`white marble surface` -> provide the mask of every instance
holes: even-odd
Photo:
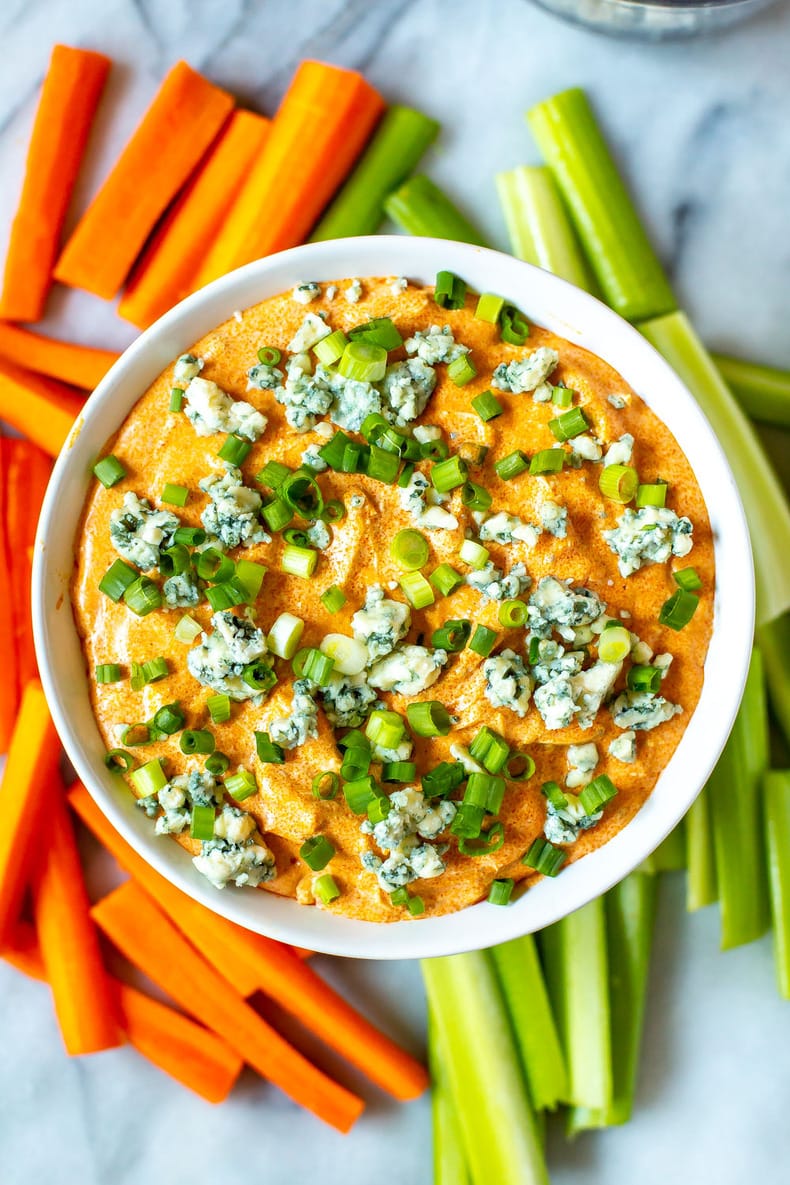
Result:
[[[103,49],[118,62],[94,141],[80,199],[90,195],[170,63],[181,55],[256,106],[272,111],[298,58],[309,54],[363,69],[388,98],[418,105],[443,121],[444,135],[427,165],[502,247],[506,242],[492,184],[493,172],[535,158],[521,113],[533,100],[577,82],[590,89],[684,300],[710,343],[790,366],[788,210],[790,206],[790,12],[785,2],[745,27],[708,41],[655,45],[610,41],[564,25],[522,0],[265,0],[5,0],[0,9],[3,61],[0,84],[0,227],[12,213],[37,90],[53,40]],[[46,992],[0,964],[3,1033],[0,1048],[0,1179],[4,1185],[216,1185],[244,1185],[252,1179],[274,1185],[320,1179],[328,1185],[362,1185],[383,1178],[395,1185],[430,1185],[430,1116],[426,1102],[398,1108],[343,1068],[343,1080],[360,1086],[370,1106],[351,1138],[341,1140],[250,1076],[222,1109],[202,1105],[127,1050],[71,1063],[62,1054]],[[665,879],[658,925],[637,1118],[625,1129],[581,1137],[570,1147],[554,1132],[550,1143],[553,1185],[663,1185],[667,1180],[698,1185],[780,1185],[789,1178],[790,1010],[775,994],[769,940],[719,955],[715,909],[690,917],[683,912],[681,877]],[[422,996],[417,968],[406,964],[354,965],[322,959],[321,969],[388,1028],[417,1050],[423,1041]],[[95,344],[125,345],[132,335],[105,306],[87,296],[57,294],[49,326]]]

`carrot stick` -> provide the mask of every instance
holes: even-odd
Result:
[[[209,82],[181,61],[170,70],[156,96],[112,170],[66,244],[55,268],[56,279],[110,300],[119,290],[160,216],[190,176],[231,111],[234,102],[231,96]]]
[[[48,785],[56,776],[60,752],[56,733],[50,717],[40,683],[32,680],[25,688],[9,750],[0,790],[3,820],[0,830],[0,949],[9,938],[19,918],[25,888],[29,884],[39,847],[45,797]]]
[[[36,321],[42,316],[52,281],[52,270],[59,249],[61,232],[96,110],[111,63],[109,58],[98,53],[56,44],[53,50],[40,98],[28,152],[25,175],[18,208],[12,227],[0,306],[0,316],[9,320]]]
[[[84,401],[73,389],[55,381],[22,369],[11,363],[0,361],[0,417],[54,458],[60,452],[81,409]]]
[[[149,1060],[182,1084],[211,1102],[221,1102],[228,1096],[243,1066],[243,1060],[223,1039],[174,1009],[113,977],[109,978],[122,1026],[130,1044]],[[46,982],[47,976],[34,927],[28,923],[20,923],[13,935],[11,941],[0,953],[0,957],[30,978]]]
[[[71,1055],[82,1055],[116,1047],[123,1043],[118,1014],[105,971],[95,926],[90,916],[90,904],[83,880],[81,864],[59,777],[52,777],[45,790],[46,844],[44,855],[32,881],[35,923],[47,978],[52,988],[54,1006],[67,1052]]]
[[[302,242],[352,167],[385,107],[379,93],[358,73],[315,61],[302,61],[277,112],[264,151],[250,173],[197,277],[196,288],[254,259]]]
[[[119,356],[116,352],[76,344],[55,339],[12,325],[0,323],[0,359],[6,360],[34,371],[90,391],[98,384]]]
[[[2,509],[11,560],[8,583],[13,597],[13,620],[20,686],[37,676],[38,672],[33,642],[30,588],[31,584],[34,541],[42,503],[53,465],[48,455],[31,442],[15,438],[5,441],[7,461]]]
[[[0,580],[0,653],[3,657],[3,677],[0,681],[0,753],[6,752],[12,734],[20,697],[19,662],[11,581],[5,578]],[[0,435],[0,507],[6,507],[8,496],[8,472],[11,455],[11,440]],[[5,573],[12,571],[11,562],[12,549],[5,514],[0,513],[0,565]]]
[[[363,1101],[326,1076],[295,1050],[253,1010],[232,986],[197,952],[147,894],[132,881],[127,881],[94,906],[93,916],[105,933],[129,960],[158,984],[184,1008],[218,1034],[264,1077],[276,1084],[295,1101],[341,1131],[347,1132],[363,1109]]]
[[[199,170],[168,214],[138,263],[119,305],[118,313],[139,328],[145,328],[189,294],[204,256],[221,226],[242,184],[263,147],[271,121],[250,111],[237,110],[232,115]]]

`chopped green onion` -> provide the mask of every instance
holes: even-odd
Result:
[[[546,781],[541,787],[541,793],[547,800],[555,810],[562,810],[568,807],[568,799],[556,781]]]
[[[556,847],[547,840],[538,836],[522,859],[523,864],[548,877],[555,877],[567,859],[567,853],[564,849]]]
[[[636,508],[650,507],[648,506],[663,507],[666,505],[666,500],[668,489],[668,485],[665,481],[651,484],[639,484],[636,493]]]
[[[224,461],[235,466],[240,466],[249,454],[253,445],[248,441],[234,434],[228,436],[221,447],[218,452],[218,457]]]
[[[286,573],[308,579],[312,577],[318,561],[318,552],[310,548],[299,547],[289,543],[284,549],[281,560],[281,568]]]
[[[324,905],[330,904],[339,897],[341,894],[336,882],[330,874],[324,874],[315,881],[313,889]]]
[[[447,375],[456,386],[462,387],[468,384],[477,374],[476,368],[469,354],[464,352],[447,365]]]
[[[254,731],[257,758],[263,763],[274,764],[283,764],[285,760],[284,750],[279,744],[272,742],[267,732]]]
[[[130,747],[136,747],[150,743],[152,739],[151,730],[149,724],[142,722],[129,725],[123,729],[120,736],[121,744]]]
[[[235,565],[233,560],[222,552],[212,547],[208,547],[197,556],[195,565],[198,577],[202,579],[218,583],[227,581],[235,572]]]
[[[230,767],[230,759],[224,754],[216,751],[206,759],[205,767],[208,772],[217,777],[224,773]]]
[[[474,397],[471,401],[471,405],[483,421],[487,422],[503,413],[504,407],[494,395],[491,390],[487,390]]]
[[[153,723],[155,728],[166,735],[171,735],[183,728],[185,720],[184,714],[178,702],[174,702],[163,706],[154,714]]]
[[[123,598],[128,607],[137,615],[142,617],[161,607],[162,601],[161,591],[155,583],[145,576],[140,576],[124,590]]]
[[[272,667],[261,659],[246,665],[241,672],[241,677],[247,685],[257,691],[269,691],[277,682],[277,677]]]
[[[419,444],[419,455],[421,459],[428,459],[437,462],[444,460],[449,456],[449,446],[446,440],[441,438],[431,440],[427,440]]]
[[[390,546],[390,554],[397,564],[403,569],[410,572],[422,568],[428,560],[429,554],[429,545],[425,537],[418,530],[407,528],[399,531],[394,537]]]
[[[631,501],[638,488],[639,484],[637,471],[631,466],[618,464],[604,466],[599,475],[599,489],[604,496],[621,504],[625,504]]]
[[[505,304],[504,298],[491,293],[484,293],[479,296],[474,315],[476,319],[482,320],[491,324],[496,324],[498,323]]]
[[[505,841],[504,825],[498,819],[491,826],[487,832],[481,832],[479,838],[471,837],[460,837],[458,845],[459,852],[463,855],[470,857],[477,857],[489,855],[495,853],[501,849]]]
[[[175,575],[179,575],[189,570],[192,562],[188,549],[182,543],[176,543],[160,552],[159,565],[160,573],[166,578]]]
[[[184,730],[179,739],[180,750],[187,755],[196,754],[210,754],[215,750],[216,744],[214,736],[209,730]]]
[[[474,441],[459,441],[456,446],[456,451],[461,460],[468,465],[474,468],[481,466],[485,461],[489,451],[488,446]]]
[[[286,543],[292,544],[298,547],[309,547],[310,543],[309,536],[305,530],[296,528],[290,528],[283,533]]]
[[[156,794],[167,785],[167,779],[159,759],[153,759],[132,771],[130,776],[136,788],[140,793],[141,797],[149,797]]]
[[[174,636],[176,640],[184,644],[189,645],[199,636],[202,631],[201,625],[192,617],[188,614],[184,614],[179,621],[174,631]]]
[[[617,789],[607,775],[601,774],[595,778],[583,788],[579,794],[579,802],[586,815],[592,815],[617,795]]]
[[[267,569],[264,565],[243,558],[236,561],[235,577],[247,591],[248,595],[247,599],[249,603],[253,603],[260,592]]]
[[[203,842],[207,842],[213,839],[216,816],[215,807],[210,804],[194,804],[192,808],[190,828],[190,837]]]
[[[384,416],[377,412],[373,412],[368,414],[362,422],[360,430],[361,434],[368,443],[378,443],[381,436],[390,426],[389,422]]]
[[[556,439],[561,442],[569,440],[587,431],[590,425],[582,408],[575,407],[549,422],[549,427]]]
[[[372,776],[367,775],[359,779],[352,781],[346,781],[343,786],[343,791],[346,802],[350,810],[357,815],[361,815],[367,812],[368,805],[372,798],[378,796],[380,792]]]
[[[323,522],[334,523],[340,522],[345,516],[346,510],[345,504],[339,499],[330,499],[325,504],[324,509],[320,517]]]
[[[378,709],[372,712],[368,720],[365,730],[365,734],[372,744],[385,749],[394,749],[400,744],[405,735],[405,724],[401,716],[392,710]]]
[[[500,315],[500,334],[501,340],[509,344],[520,346],[524,345],[529,335],[529,323],[521,312],[512,305],[504,305]]]
[[[394,453],[400,456],[404,455],[409,443],[410,438],[393,426],[388,425],[376,437],[375,443],[386,451]]]
[[[515,628],[522,627],[526,624],[528,617],[528,610],[526,604],[521,601],[513,599],[501,602],[498,611],[498,619],[501,625],[507,628]]]
[[[104,758],[104,765],[112,772],[129,773],[134,767],[135,764],[133,756],[121,748],[115,748],[107,752]]]
[[[447,736],[452,726],[452,718],[446,707],[439,701],[434,700],[412,703],[407,706],[407,716],[411,730],[420,737],[441,736]]]
[[[439,271],[436,276],[434,292],[434,302],[441,307],[456,310],[463,308],[465,303],[466,289],[466,283],[451,271]]]
[[[530,665],[536,665],[540,660],[540,638],[532,636],[529,638],[528,653],[528,660]]]
[[[99,583],[98,588],[115,602],[119,602],[127,589],[138,579],[138,572],[120,559],[116,559],[110,566]]]
[[[173,413],[181,412],[183,399],[185,392],[183,388],[173,387],[170,392],[169,407],[169,411]]]
[[[467,839],[475,839],[480,835],[485,814],[484,807],[468,803],[462,803],[458,809],[450,829],[452,834]]]
[[[257,356],[259,361],[262,365],[272,367],[277,366],[281,359],[282,355],[280,350],[274,347],[261,347],[257,352]]]
[[[110,454],[99,460],[94,466],[92,471],[105,488],[110,488],[114,486],[126,476],[126,470],[116,456]]]
[[[213,585],[206,590],[206,598],[214,611],[223,611],[232,608],[237,605],[247,603],[248,597],[246,588],[237,579],[233,578],[222,583]]]
[[[255,476],[256,482],[273,490],[278,490],[285,480],[291,475],[292,471],[289,467],[275,460],[270,460],[264,466]]]
[[[465,779],[467,775],[462,765],[458,762],[442,762],[422,776],[421,784],[424,795],[428,798],[448,797]]]
[[[449,595],[464,583],[463,578],[452,566],[446,563],[442,563],[430,574],[429,579],[430,582],[441,596],[445,596]]]
[[[649,665],[634,665],[628,670],[626,681],[629,689],[656,693],[660,688],[662,676],[662,669]]]
[[[563,468],[565,457],[564,451],[558,447],[546,450],[541,450],[534,454],[530,463],[530,474],[535,475],[560,472]]]
[[[388,351],[397,349],[403,345],[403,338],[390,317],[377,317],[350,330],[349,337],[353,340],[363,340],[383,348]]]
[[[375,383],[384,378],[387,364],[387,349],[364,339],[351,340],[346,346],[338,364],[338,371],[344,378],[362,382]]]
[[[480,762],[490,774],[498,774],[505,765],[510,754],[510,747],[501,735],[484,724],[470,743],[470,754],[474,760]]]
[[[227,722],[230,718],[231,714],[231,704],[230,697],[226,694],[222,693],[218,693],[209,697],[206,702],[206,706],[212,721],[215,724]]]
[[[297,470],[286,478],[278,489],[278,494],[293,511],[309,521],[314,521],[321,516],[324,506],[324,500],[319,486],[314,476],[304,470]]]
[[[273,624],[267,638],[268,649],[278,657],[288,660],[292,659],[297,649],[306,624],[303,619],[288,612],[282,612]]]
[[[160,680],[166,677],[169,673],[167,662],[163,655],[156,658],[143,662],[142,667],[143,676],[146,683],[152,683]]]
[[[606,628],[601,632],[598,648],[598,655],[601,660],[608,663],[618,663],[624,660],[630,652],[631,646],[631,639],[629,631],[623,626],[614,625],[610,628]]]
[[[324,835],[318,834],[307,839],[300,847],[299,854],[306,864],[314,871],[321,871],[329,862],[334,855],[336,850],[332,843]]]
[[[412,607],[417,610],[425,608],[435,602],[435,595],[430,583],[419,571],[413,571],[405,574],[399,581],[401,589]]]
[[[570,389],[566,387],[564,383],[561,382],[553,387],[551,401],[553,405],[562,409],[570,408],[572,404],[574,392]]]
[[[313,797],[321,800],[328,801],[335,799],[340,786],[340,779],[337,773],[330,770],[326,770],[316,775],[313,780],[311,788]]]
[[[365,777],[369,772],[371,761],[371,751],[370,744],[363,735],[366,745],[353,745],[346,749],[341,766],[341,777],[346,782],[355,782]]]
[[[284,529],[292,521],[294,512],[281,498],[275,497],[262,508],[261,513],[263,520],[271,531],[276,533]]]
[[[662,606],[659,616],[659,623],[678,631],[683,629],[691,620],[699,604],[699,598],[681,586]]]
[[[469,644],[469,649],[478,654],[484,657],[488,657],[497,641],[497,636],[496,632],[482,625],[478,625]]]
[[[446,650],[451,653],[458,653],[464,649],[471,634],[471,622],[465,618],[460,620],[452,620],[445,622],[443,626],[433,632],[431,643],[434,648]]]
[[[506,786],[505,780],[498,776],[488,773],[473,772],[469,774],[463,800],[464,805],[479,808],[490,814],[497,814],[501,808]]]
[[[348,343],[348,339],[343,331],[338,329],[316,343],[313,350],[320,363],[328,367],[340,359]]]
[[[504,772],[507,779],[511,781],[525,781],[530,779],[534,775],[536,767],[534,761],[528,753],[514,752],[510,754],[504,767]]]
[[[390,800],[384,794],[371,799],[367,807],[367,814],[369,822],[374,826],[387,818],[390,812],[391,806]]]
[[[335,665],[335,659],[315,648],[309,648],[301,663],[302,669],[302,677],[310,680],[319,686],[324,687],[328,685]]]
[[[393,762],[387,762],[382,765],[381,774],[381,778],[383,782],[392,783],[407,783],[415,781],[417,770],[416,763],[408,761],[397,761]]]
[[[325,608],[330,614],[334,614],[340,611],[348,600],[342,590],[336,585],[331,585],[321,595],[320,599]]]
[[[462,487],[461,494],[463,505],[473,512],[481,512],[487,510],[490,506],[492,502],[492,496],[489,491],[472,481],[466,481]]]
[[[369,477],[387,484],[394,482],[397,476],[400,463],[400,459],[398,455],[387,451],[375,445],[371,445],[366,464],[366,472]]]
[[[494,467],[497,474],[501,480],[510,480],[527,471],[530,463],[528,457],[520,450],[516,450],[495,463]]]
[[[431,467],[430,476],[435,489],[441,493],[448,493],[459,486],[463,485],[467,477],[467,465],[457,456],[452,456],[436,463]]]
[[[425,911],[425,906],[423,898],[420,896],[415,894],[410,896],[406,906],[409,913],[412,917],[421,916]]]
[[[489,903],[501,906],[505,906],[509,903],[515,884],[514,880],[510,878],[500,878],[493,881],[491,885],[487,899]]]
[[[206,533],[203,528],[195,527],[178,527],[174,533],[173,538],[173,543],[189,546],[201,546],[206,540]]]
[[[347,445],[355,443],[343,431],[337,431],[332,438],[318,450],[318,454],[332,470],[342,471],[345,450]]]
[[[111,684],[119,681],[122,677],[122,670],[119,664],[112,663],[106,664],[97,664],[95,667],[95,679],[98,684]]]
[[[702,588],[702,581],[694,568],[690,567],[682,570],[677,570],[673,572],[673,577],[678,587],[690,592]]]
[[[369,460],[369,450],[364,446],[354,441],[349,441],[344,445],[342,461],[339,469],[346,473],[353,473],[361,471],[366,468]]]
[[[224,784],[225,790],[237,801],[242,801],[249,797],[258,793],[258,786],[254,775],[245,769],[240,769],[237,773],[226,778]]]
[[[189,490],[186,486],[170,483],[166,483],[162,491],[161,500],[165,503],[181,507],[185,506],[189,495]]]
[[[459,550],[459,557],[474,570],[479,570],[483,568],[488,561],[490,553],[485,547],[471,539],[465,539]]]

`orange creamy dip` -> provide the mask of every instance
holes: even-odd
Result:
[[[528,782],[509,782],[499,816],[505,828],[505,845],[494,854],[471,858],[459,854],[455,838],[444,832],[446,872],[408,885],[423,898],[427,916],[454,911],[485,897],[494,877],[534,878],[520,860],[544,825],[547,804],[539,789],[548,779],[565,786],[568,744],[595,742],[600,758],[594,774],[608,774],[619,791],[598,822],[567,848],[571,861],[602,845],[634,816],[648,795],[683,734],[699,698],[712,622],[714,565],[711,531],[704,502],[690,465],[666,426],[603,360],[535,325],[523,348],[502,343],[497,327],[474,317],[476,297],[456,312],[437,307],[430,290],[411,286],[395,295],[391,280],[368,280],[357,304],[344,300],[342,280],[332,301],[323,295],[305,307],[288,293],[265,301],[224,323],[191,348],[205,363],[200,375],[263,412],[269,423],[242,466],[246,484],[258,490],[253,477],[272,458],[296,469],[307,446],[326,442],[317,432],[295,433],[271,390],[247,390],[247,373],[262,345],[286,349],[308,313],[324,312],[332,329],[348,330],[376,316],[390,316],[405,339],[433,324],[451,326],[456,342],[469,346],[478,376],[464,387],[454,386],[443,363],[436,366],[436,388],[418,422],[441,427],[453,453],[462,441],[487,446],[487,461],[468,475],[493,494],[491,513],[505,511],[537,524],[541,499],[550,498],[568,511],[566,538],[542,531],[535,545],[486,543],[494,563],[506,572],[520,560],[533,580],[525,600],[548,575],[589,589],[653,651],[674,656],[659,693],[684,710],[650,731],[636,733],[636,760],[628,765],[608,755],[608,743],[622,734],[604,705],[590,728],[547,729],[533,701],[523,719],[510,709],[493,707],[485,694],[484,659],[467,648],[450,656],[437,682],[414,700],[439,699],[458,720],[448,737],[414,741],[418,776],[450,755],[451,744],[469,744],[483,723],[501,733],[513,749],[530,752],[537,769]],[[368,920],[391,921],[407,916],[361,865],[362,852],[380,852],[340,794],[332,801],[319,801],[310,790],[316,772],[341,768],[334,732],[319,704],[318,737],[287,753],[283,765],[262,764],[256,758],[253,734],[290,710],[293,677],[287,661],[275,659],[279,683],[261,705],[233,703],[230,722],[212,726],[205,705],[212,692],[187,671],[187,646],[174,639],[175,626],[187,611],[209,632],[212,608],[204,601],[193,609],[162,609],[142,618],[99,592],[98,582],[117,555],[110,541],[109,520],[127,490],[159,507],[165,482],[182,484],[191,491],[185,508],[170,507],[184,525],[199,526],[208,499],[197,483],[222,466],[216,455],[225,435],[198,436],[186,416],[167,412],[174,371],[170,366],[143,395],[107,448],[122,461],[128,475],[110,490],[96,483],[88,497],[77,543],[71,599],[87,662],[95,717],[108,749],[119,745],[119,726],[150,719],[163,704],[179,701],[189,728],[210,728],[233,773],[240,766],[254,773],[260,791],[239,805],[255,817],[260,833],[276,859],[277,876],[262,887],[313,904],[314,874],[298,856],[305,839],[321,832],[337,849],[326,869],[341,891],[329,910]],[[490,388],[495,365],[521,358],[544,345],[558,350],[559,364],[550,377],[572,389],[604,448],[628,432],[636,439],[631,462],[643,482],[668,481],[667,505],[693,522],[693,550],[689,558],[649,564],[625,578],[601,531],[616,526],[625,508],[601,495],[597,484],[602,464],[589,461],[541,479],[526,473],[506,483],[495,475],[493,462],[520,447],[529,456],[556,443],[547,423],[559,410],[526,394],[493,391],[506,410],[485,424],[469,404],[475,395]],[[327,632],[352,633],[351,620],[372,584],[383,584],[386,596],[403,603],[402,590],[387,587],[404,575],[390,555],[390,541],[399,529],[416,525],[401,504],[399,489],[361,475],[326,471],[317,476],[325,499],[342,498],[347,510],[310,581],[280,571],[283,538],[230,552],[265,565],[268,570],[253,613],[265,633],[283,610],[306,621],[300,646],[318,646]],[[509,646],[525,659],[525,629],[505,630],[498,622],[498,604],[466,585],[426,609],[411,612],[411,627],[402,644],[425,640],[448,619],[468,619],[497,631],[496,653]],[[693,565],[703,582],[699,608],[689,625],[679,633],[658,624],[659,608],[676,589],[671,570]],[[478,530],[456,489],[444,505],[459,521],[459,529],[424,531],[432,552],[425,573],[444,561],[467,574],[457,554],[466,529],[476,539]],[[181,754],[177,736],[133,750],[138,762],[161,758],[169,778],[203,761]],[[129,663],[165,656],[171,674],[135,693],[128,680]],[[92,678],[96,664],[122,663],[124,680],[100,686]],[[340,585],[348,601],[331,617],[318,598],[329,585]],[[382,692],[380,699],[405,717],[408,698]],[[201,849],[186,831],[178,841],[195,854]],[[389,363],[406,356],[402,348],[390,355]],[[626,686],[622,670],[614,694]]]

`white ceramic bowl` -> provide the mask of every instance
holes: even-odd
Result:
[[[221,279],[181,303],[147,331],[122,356],[90,398],[55,467],[42,512],[36,544],[33,583],[35,643],[44,686],[58,732],[78,774],[114,826],[162,874],[211,909],[252,930],[314,950],[348,956],[385,958],[426,957],[485,947],[550,924],[605,891],[636,867],[676,825],[702,787],[727,737],[739,703],[749,660],[753,623],[753,580],[749,537],[734,480],[710,426],[679,378],[637,331],[591,296],[543,271],[493,251],[441,240],[380,236],[306,245],[256,262]],[[194,870],[189,855],[176,844],[158,837],[123,783],[103,765],[104,747],[92,714],[83,657],[68,597],[76,529],[96,458],[146,388],[175,357],[235,312],[304,281],[368,275],[404,275],[418,282],[430,282],[443,267],[458,273],[475,289],[501,292],[536,322],[605,358],[670,427],[694,468],[712,520],[717,570],[714,626],[700,702],[673,757],[639,814],[605,846],[568,867],[556,880],[544,880],[506,909],[482,903],[448,916],[385,924],[350,920],[267,893],[231,888],[218,892]]]

